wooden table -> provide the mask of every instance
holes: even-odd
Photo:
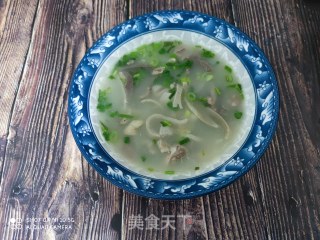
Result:
[[[320,15],[320,7],[304,0],[163,0],[0,0],[0,169],[1,173],[0,192],[0,239],[149,239],[320,239]],[[215,193],[195,199],[179,201],[161,201],[139,197],[121,190],[99,176],[82,157],[70,132],[67,114],[67,96],[72,73],[87,49],[108,29],[129,18],[148,12],[161,9],[185,9],[199,11],[225,19],[245,32],[260,45],[270,60],[279,83],[281,103],[280,117],[276,134],[270,146],[257,165],[238,181]],[[141,215],[143,219],[153,215],[161,220],[169,214],[172,225],[162,230],[147,229],[147,225],[132,227],[132,221]],[[183,216],[192,216],[183,226]]]

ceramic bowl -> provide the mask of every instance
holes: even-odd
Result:
[[[106,33],[89,49],[76,69],[70,86],[68,111],[71,129],[75,140],[82,154],[93,168],[113,184],[127,191],[147,197],[162,199],[182,199],[195,197],[210,193],[228,185],[244,174],[255,165],[269,144],[275,131],[279,109],[279,97],[277,83],[270,64],[261,50],[250,38],[235,27],[224,21],[211,16],[196,12],[178,10],[180,11],[161,11],[143,15],[129,20],[117,26]],[[244,126],[239,137],[232,148],[223,156],[222,160],[195,176],[183,177],[179,179],[162,179],[156,175],[148,174],[142,175],[121,159],[116,159],[105,145],[97,127],[95,116],[91,106],[95,101],[95,96],[103,77],[122,55],[144,44],[163,40],[179,40],[194,44],[201,44],[212,50],[233,68],[241,80],[245,95],[245,106],[248,113]]]

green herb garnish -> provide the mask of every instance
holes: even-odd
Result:
[[[204,49],[202,49],[201,56],[205,58],[214,58],[215,56],[216,55],[212,52],[208,50]]]
[[[119,118],[123,118],[130,119],[134,118],[134,116],[126,114],[119,113],[118,116]]]
[[[125,136],[124,138],[124,142],[125,144],[129,144],[130,142],[130,137],[129,136]]]
[[[232,76],[226,76],[226,81],[230,83],[234,81],[233,80]]]
[[[111,133],[109,129],[106,125],[101,122],[100,121],[103,136],[106,141],[109,141],[110,139],[110,135]]]
[[[141,156],[141,160],[144,162],[148,159],[144,156]]]
[[[138,57],[139,53],[138,51],[134,51],[130,53],[125,55],[121,58],[117,64],[117,66],[121,67],[127,65],[129,61],[136,60]]]
[[[206,73],[204,74],[204,78],[206,81],[210,81],[214,79],[214,76],[210,73]]]
[[[179,109],[179,107],[173,107],[173,105],[172,101],[170,101],[167,103],[167,107],[170,109],[174,111],[178,111]]]
[[[201,98],[197,98],[198,101],[202,103],[205,107],[209,107],[211,105],[208,103],[208,99],[204,97],[199,97]]]
[[[111,108],[112,106],[112,102],[111,104],[108,100],[108,93],[111,91],[109,90],[99,90],[98,98],[98,102],[97,107],[98,111],[102,112],[106,110]]]
[[[195,170],[199,170],[201,168],[199,167],[195,167]]]
[[[127,114],[120,113],[117,111],[113,111],[109,113],[109,116],[113,118],[117,117],[120,118],[130,119],[134,118],[134,116]]]
[[[169,90],[170,96],[169,94],[169,99],[172,99],[176,92],[176,88],[173,88]]]
[[[115,79],[117,74],[118,74],[118,68],[116,67],[111,74],[110,76],[109,74],[109,79],[114,80]]]
[[[191,81],[189,77],[181,77],[180,80],[181,83],[190,83]]]
[[[154,170],[154,168],[148,168],[148,171],[153,172]]]
[[[172,126],[172,123],[171,122],[167,120],[164,120],[160,122],[163,127],[168,127]]]
[[[244,97],[242,87],[242,85],[240,84],[231,84],[226,87],[231,88],[232,88],[236,90],[240,95],[243,100]]]
[[[104,123],[100,122],[102,131],[102,134],[104,138],[106,141],[110,141],[114,142],[118,139],[118,135],[117,132],[113,131],[110,130]]]
[[[190,140],[187,136],[186,138],[184,138],[178,142],[180,143],[178,144],[182,145],[186,144],[191,141]]]
[[[170,175],[176,174],[175,173],[175,171],[169,170],[167,170],[163,173]]]
[[[159,54],[164,54],[168,53],[174,48],[182,43],[183,42],[178,41],[175,41],[171,42],[165,42],[163,43],[163,47],[159,50]]]
[[[232,73],[232,68],[230,66],[226,65],[225,66],[224,68],[227,72]]]
[[[236,112],[235,111],[234,116],[236,119],[241,119],[243,114],[242,112]]]
[[[146,70],[141,68],[142,69],[140,69],[134,73],[132,77],[133,81],[133,85],[135,86],[140,83],[142,79],[143,80],[146,76],[148,74]]]
[[[221,95],[221,90],[219,88],[215,87],[214,89],[215,93],[219,96]]]
[[[188,92],[187,95],[188,100],[192,101],[196,101],[197,99],[196,95],[194,95],[196,94],[192,92]]]
[[[171,72],[167,69],[165,69],[162,74],[161,74],[156,77],[154,81],[154,85],[161,85],[166,88],[169,88],[171,84],[175,82],[175,80],[171,74]]]
[[[192,67],[193,63],[194,62],[188,59],[184,61],[178,66],[181,68],[186,68],[187,69]]]

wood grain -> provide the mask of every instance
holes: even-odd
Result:
[[[34,20],[33,24],[24,27],[32,34],[29,38],[26,33],[21,36],[30,51],[20,51],[10,54],[17,55],[17,59],[10,60],[9,55],[1,59],[1,67],[7,68],[12,63],[19,65],[26,58],[21,76],[14,76],[13,84],[20,83],[16,95],[5,88],[5,94],[15,98],[12,109],[0,109],[8,114],[12,112],[9,123],[5,123],[6,127],[10,126],[8,135],[9,139],[5,148],[3,160],[3,169],[1,190],[0,239],[120,239],[120,233],[111,229],[111,219],[113,215],[120,212],[122,191],[103,180],[82,158],[69,131],[67,115],[67,104],[68,86],[73,72],[88,47],[107,29],[123,21],[127,17],[126,8],[126,3],[122,1],[80,1],[40,1],[36,11],[29,11],[26,21],[30,18]],[[10,218],[22,219],[25,224],[30,218],[45,218],[73,218],[74,222],[66,224],[72,229],[29,230],[24,227],[20,230],[11,229],[9,222]],[[20,37],[8,34],[2,38],[1,47],[9,54],[19,43]],[[7,19],[20,17],[25,6],[22,2],[14,1],[7,12]],[[16,25],[7,21],[3,26],[13,31]],[[7,83],[6,77],[1,77],[1,86]],[[30,3],[30,8],[37,3]]]
[[[138,0],[58,0],[8,1],[0,1],[0,109],[2,116],[0,126],[0,167],[1,171],[0,194],[0,239],[126,239],[130,240],[153,239],[320,239],[320,58],[320,6],[311,1],[301,0],[214,0],[193,1],[189,0],[148,1]],[[81,156],[69,129],[66,109],[69,83],[75,68],[86,51],[96,39],[113,26],[129,18],[145,13],[164,9],[182,9],[199,11],[225,19],[245,32],[258,43],[270,60],[278,80],[281,99],[281,109],[277,132],[270,146],[258,164],[238,181],[215,193],[195,199],[176,201],[166,201],[143,198],[123,191],[112,185],[97,174]],[[73,222],[65,224],[71,229],[55,229],[31,230],[26,228],[28,218],[72,218]],[[160,222],[169,216],[173,226],[162,229],[148,229],[145,220],[142,228],[129,229],[132,218],[141,215],[143,220],[153,214]],[[11,218],[22,219],[22,229],[12,229]],[[192,216],[186,220],[182,216]]]

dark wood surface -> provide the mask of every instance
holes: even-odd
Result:
[[[320,239],[320,6],[311,1],[295,0],[203,0],[199,1],[183,0],[134,0],[0,0],[0,175],[0,239],[148,239]],[[272,65],[279,83],[281,106],[279,122],[276,134],[270,146],[257,165],[238,181],[215,193],[195,199],[178,201],[164,201],[142,198],[121,190],[100,177],[85,161],[77,148],[70,131],[67,115],[67,95],[72,73],[86,51],[96,39],[113,26],[127,19],[144,13],[162,9],[183,9],[199,11],[225,19],[245,32],[262,47]],[[129,229],[132,216],[141,215],[144,219],[152,214],[161,219],[168,215],[172,215],[173,227],[161,230],[142,228]],[[29,229],[31,218],[61,218],[69,218],[73,221],[65,224],[67,229]],[[191,215],[193,220],[184,227],[181,215]],[[43,225],[49,226],[58,225],[53,219]]]

